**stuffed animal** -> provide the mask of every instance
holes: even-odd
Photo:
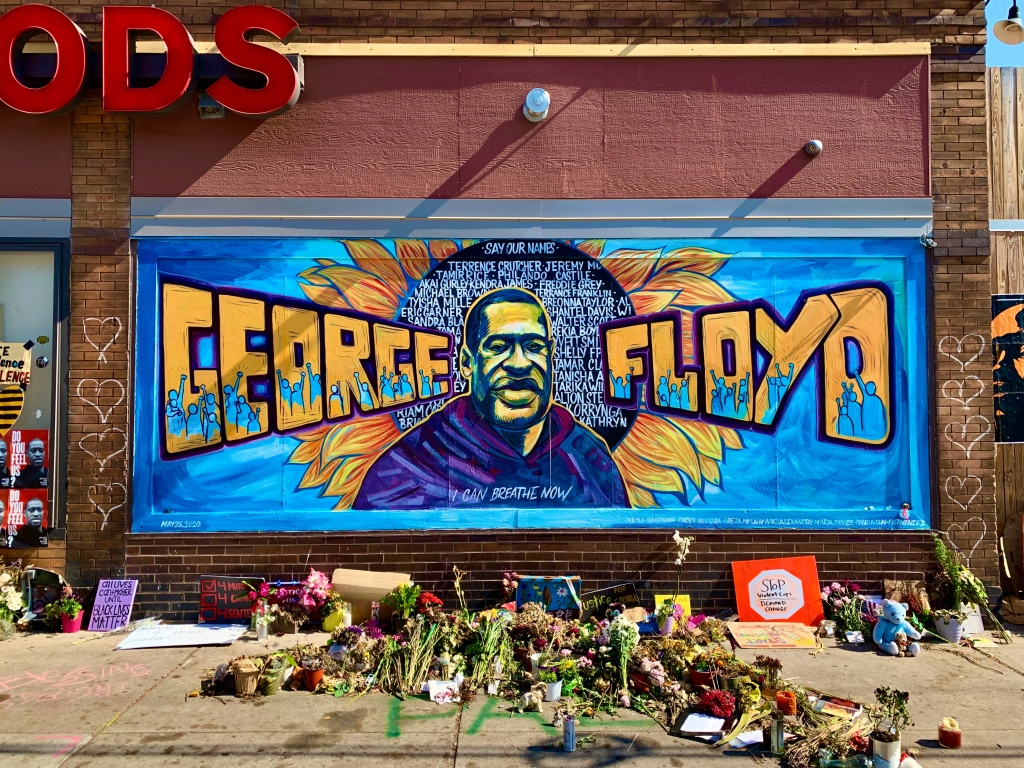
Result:
[[[520,702],[518,709],[520,713],[532,711],[543,713],[542,704],[547,686],[543,683],[536,683],[531,689],[521,695]]]
[[[909,639],[915,641],[910,643],[903,652],[907,655],[917,656],[920,650],[920,645],[916,641],[921,638],[921,633],[912,626],[906,619],[908,607],[907,603],[900,603],[887,599],[882,601],[882,613],[879,617],[873,631],[873,640],[880,648],[891,655],[899,655],[901,650],[896,641],[897,632],[902,632]]]

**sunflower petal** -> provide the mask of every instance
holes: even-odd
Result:
[[[574,247],[579,250],[589,255],[594,258],[600,258],[607,241],[603,239],[591,239],[577,242]]]
[[[676,291],[680,293],[672,304],[682,307],[702,307],[710,305],[732,302],[736,299],[717,282],[703,275],[679,270],[667,270],[652,277],[644,286],[645,291]]]
[[[741,450],[744,446],[740,435],[736,430],[729,428],[719,428],[723,441],[726,447],[735,450]]]
[[[635,291],[629,294],[629,298],[633,305],[637,315],[644,315],[657,313],[663,311],[678,295],[678,291],[651,291],[644,290],[640,291]]]
[[[641,457],[631,450],[626,449],[616,450],[616,459],[625,470],[627,475],[637,484],[651,491],[679,494],[685,495],[685,487],[679,473],[673,469],[655,464]]]
[[[723,459],[722,441],[720,433],[722,428],[700,421],[671,416],[664,417],[689,439],[700,453],[715,460]]]
[[[339,263],[331,259],[322,258],[318,258],[314,261],[322,267],[333,266]]]
[[[721,486],[721,476],[718,462],[701,454],[698,458],[701,471],[703,476],[706,481],[717,486]]]
[[[357,418],[343,424],[335,425],[324,440],[322,455],[328,459],[357,456],[369,454],[375,455],[385,450],[400,437],[401,433],[392,417],[388,413],[369,417]]]
[[[429,252],[435,261],[439,262],[443,261],[452,255],[458,252],[459,248],[458,244],[454,241],[450,240],[430,240],[428,243]]]
[[[655,461],[662,466],[678,470],[686,475],[699,489],[702,484],[702,475],[699,468],[697,453],[693,445],[684,434],[663,418],[641,411],[634,422],[627,436],[631,446],[637,446],[636,453],[649,461]]]
[[[666,252],[662,257],[659,263],[659,269],[679,269],[692,272],[697,272],[709,276],[721,269],[730,257],[730,255],[708,249],[697,247],[684,247]]]
[[[415,280],[421,280],[430,269],[430,254],[426,244],[421,240],[395,239],[395,243],[398,260],[407,274]]]
[[[320,495],[328,497],[340,497],[334,508],[339,509],[349,509],[355,501],[365,475],[376,459],[376,455],[354,457],[343,461],[340,467],[333,475]]]
[[[330,287],[325,288],[318,286],[305,283],[299,283],[299,286],[309,299],[315,303],[320,305],[342,309],[349,309],[350,305],[346,303],[335,289]]]
[[[607,268],[627,293],[639,289],[649,278],[663,249],[653,250],[619,249],[600,259],[600,263]]]
[[[366,272],[377,277],[393,291],[398,298],[404,296],[408,289],[406,278],[398,261],[379,241],[368,239],[344,240],[346,247],[357,266]]]
[[[301,271],[298,276],[315,285],[322,286],[329,286],[330,282],[320,274],[320,269],[317,267],[314,267]]]
[[[397,314],[399,303],[399,296],[382,281],[358,269],[340,265],[322,269],[321,274],[328,279],[338,292],[353,309],[375,315],[393,317]]]

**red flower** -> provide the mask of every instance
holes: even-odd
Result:
[[[430,592],[421,592],[417,600],[416,609],[418,613],[426,613],[431,607],[436,606],[439,608],[443,607],[443,601]]]
[[[697,707],[697,711],[719,718],[727,719],[731,717],[735,710],[735,696],[729,691],[714,689],[710,689],[704,691],[701,695]]]

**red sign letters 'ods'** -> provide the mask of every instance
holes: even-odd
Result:
[[[182,23],[166,10],[145,6],[110,6],[103,8],[102,89],[103,106],[106,111],[132,114],[169,112],[178,108],[191,97],[196,85],[195,51],[192,38]],[[55,114],[71,110],[88,90],[88,41],[80,29],[64,14],[49,6],[30,4],[14,8],[0,17],[0,101],[17,111],[33,114]],[[262,88],[244,88],[223,75],[208,91],[222,105],[237,113],[258,118],[268,117],[289,109],[298,99],[300,84],[297,71],[281,53],[251,42],[253,34],[263,33],[286,43],[299,31],[299,25],[284,12],[263,6],[242,6],[231,9],[220,18],[215,29],[215,40],[221,56],[231,64],[263,75],[267,82]],[[41,31],[53,38],[57,51],[57,71],[49,83],[36,89],[25,86],[14,73],[26,39]],[[167,46],[165,71],[155,84],[140,88],[131,84],[131,61],[138,33],[157,34]]]

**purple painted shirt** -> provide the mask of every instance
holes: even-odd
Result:
[[[625,507],[629,505],[621,476],[604,442],[588,429],[577,423],[568,410],[556,404],[550,410],[539,442],[525,458],[512,448],[475,409],[468,397],[458,397],[413,429],[377,459],[364,478],[354,509],[432,509],[452,507],[552,508]]]

